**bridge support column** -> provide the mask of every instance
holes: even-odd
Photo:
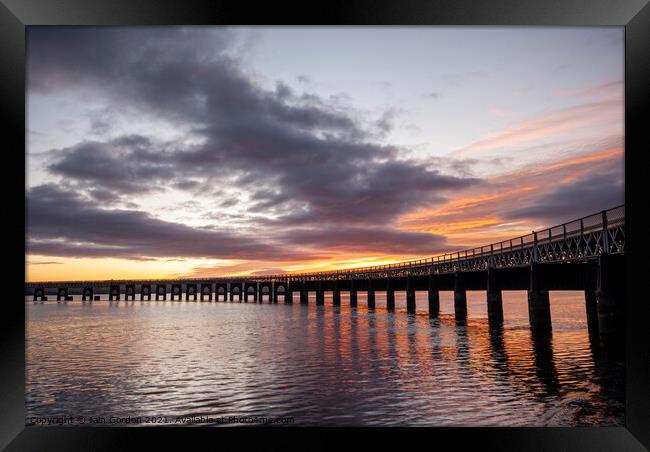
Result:
[[[489,324],[494,325],[502,324],[503,320],[503,312],[502,291],[499,285],[494,271],[492,268],[488,268],[487,277],[487,302],[488,320]]]
[[[125,286],[125,299],[127,302],[130,298],[131,301],[135,301],[135,286],[134,284],[130,284]]]
[[[303,304],[308,304],[308,299],[309,301],[308,295],[308,291],[307,287],[306,282],[303,281],[301,286],[300,295],[300,303]]]
[[[337,281],[336,280],[333,292],[333,306],[340,306],[341,304],[341,292],[339,286],[339,282]]]
[[[293,289],[290,283],[287,283],[286,287],[285,288],[285,298],[284,303],[287,304],[293,304]]]
[[[372,284],[372,279],[368,279],[367,303],[368,308],[370,309],[374,309],[375,307],[375,292],[374,288]]]
[[[181,284],[172,284],[171,289],[171,301],[174,301],[177,296],[179,302],[182,300],[182,289]]]
[[[34,302],[39,301],[46,301],[45,293],[45,289],[43,287],[39,287],[35,289],[34,288],[33,300]]]
[[[454,282],[454,305],[455,317],[457,321],[463,321],[467,319],[467,299],[466,292],[465,288],[463,284],[462,277],[460,272],[456,272]]]
[[[206,296],[207,296],[209,301],[212,301],[212,288],[211,284],[201,284],[201,288],[200,301],[204,301]]]
[[[188,284],[187,286],[186,284],[185,301],[189,301],[191,296],[193,301],[197,301],[197,288],[195,284]]]
[[[94,297],[94,292],[92,287],[86,287],[82,289],[82,301],[88,301],[92,302]]]
[[[164,302],[166,299],[166,288],[165,284],[161,285],[160,284],[156,286],[156,293],[155,300],[158,301],[161,297]]]
[[[111,285],[109,288],[109,301],[118,300],[119,302],[120,296],[120,290],[119,285]]]
[[[146,299],[148,301],[152,300],[151,299],[151,286],[147,284],[143,284],[142,286],[141,284],[140,297],[141,301]]]
[[[68,288],[59,288],[57,291],[57,302],[64,301],[64,302],[67,301],[68,295]]]
[[[316,304],[319,305],[324,305],[324,292],[322,288],[322,281],[318,281],[318,288],[316,294]]]
[[[599,334],[598,325],[597,289],[598,269],[598,264],[596,263],[590,270],[584,292],[587,323],[589,336],[592,337],[598,338]]]
[[[529,320],[531,328],[542,330],[552,330],[550,307],[549,291],[540,289],[540,277],[539,264],[532,263],[530,267],[530,274],[528,296]]]
[[[415,313],[416,309],[416,295],[413,286],[411,277],[409,276],[407,279],[406,297],[407,313]]]
[[[433,318],[437,318],[439,314],[440,306],[439,291],[435,284],[435,278],[433,274],[428,276],[428,297],[429,313],[429,317]]]
[[[261,302],[261,295],[259,292],[259,283],[255,283],[253,297],[253,301],[256,303]]]
[[[391,278],[387,278],[387,291],[386,289],[387,297],[387,310],[390,311],[394,311],[395,309],[395,294],[392,281]]]
[[[358,303],[358,293],[355,287],[355,282],[352,278],[352,280],[350,280],[350,306],[353,307],[357,307]]]
[[[598,327],[601,345],[608,350],[624,350],[624,326],[625,296],[624,287],[616,287],[617,285],[613,284],[610,257],[606,255],[601,255],[598,260],[597,281],[597,305]]]

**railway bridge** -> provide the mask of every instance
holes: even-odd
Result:
[[[406,311],[414,314],[416,307],[415,291],[426,291],[428,295],[428,309],[430,317],[437,317],[440,309],[439,291],[453,291],[455,319],[461,323],[467,319],[467,290],[486,291],[486,307],[490,324],[503,322],[502,290],[526,290],[528,294],[528,308],[530,325],[533,329],[548,330],[552,328],[549,290],[584,290],[587,319],[590,333],[599,335],[605,341],[622,341],[625,305],[625,205],[617,207],[523,236],[471,249],[393,264],[322,272],[171,280],[134,280],[39,282],[25,283],[26,295],[31,295],[36,303],[54,295],[59,302],[71,301],[73,294],[81,295],[82,302],[100,301],[100,294],[108,294],[108,301],[135,300],[137,295],[140,300],[184,300],[205,301],[277,302],[309,304],[309,293],[315,293],[315,304],[323,306],[326,292],[331,292],[334,306],[341,304],[341,292],[349,292],[350,305],[356,308],[359,291],[367,292],[367,308],[375,309],[375,292],[386,292],[386,310],[395,310],[395,291],[406,292]]]

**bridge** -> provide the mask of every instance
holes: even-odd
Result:
[[[440,309],[439,291],[453,291],[455,320],[462,322],[467,318],[467,290],[485,291],[488,320],[492,325],[503,322],[502,290],[526,290],[528,294],[529,321],[532,329],[552,329],[549,290],[584,290],[589,331],[604,340],[622,339],[625,296],[625,205],[610,209],[523,236],[476,248],[393,264],[322,272],[277,274],[273,275],[166,280],[127,280],[40,282],[25,283],[26,295],[32,295],[35,302],[47,300],[49,295],[55,295],[59,302],[72,301],[72,294],[80,295],[84,302],[99,301],[99,293],[108,294],[109,301],[129,300],[134,301],[137,293],[140,300],[168,300],[181,300],[184,293],[186,300],[262,302],[266,299],[271,303],[293,303],[294,293],[304,305],[309,303],[309,293],[315,293],[316,305],[324,305],[325,292],[331,292],[334,306],[341,304],[341,292],[349,292],[350,306],[357,307],[358,291],[367,292],[368,309],[375,309],[375,292],[386,292],[386,310],[395,310],[395,291],[406,291],[407,313],[414,313],[416,308],[415,291],[426,291],[428,295],[428,308],[430,317],[437,317]]]

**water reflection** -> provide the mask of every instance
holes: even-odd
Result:
[[[533,332],[527,326],[526,298],[504,296],[504,323],[489,326],[486,316],[476,316],[487,307],[481,297],[468,297],[469,320],[459,323],[449,310],[437,319],[430,319],[425,309],[406,315],[403,294],[397,294],[395,313],[386,310],[385,294],[376,293],[376,309],[369,309],[363,304],[350,309],[348,294],[342,294],[341,306],[333,307],[328,297],[324,306],[302,305],[152,301],[109,303],[27,304],[27,415],[133,415],[294,416],[298,425],[622,425],[624,421],[624,384],[622,363],[602,356],[589,336],[584,317],[584,302],[575,298],[552,296],[553,332]]]

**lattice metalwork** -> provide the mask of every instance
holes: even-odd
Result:
[[[534,262],[572,262],[593,259],[602,254],[619,254],[625,252],[625,205],[617,207],[523,236],[475,248],[428,258],[386,265],[323,272],[286,274],[250,277],[233,277],[173,280],[177,283],[222,283],[307,281],[330,280],[343,280],[410,276],[483,270],[490,267],[495,268],[526,266]],[[154,280],[122,281],[87,281],[27,283],[26,288],[51,287],[100,287],[112,285],[141,284],[171,284],[171,280]]]

